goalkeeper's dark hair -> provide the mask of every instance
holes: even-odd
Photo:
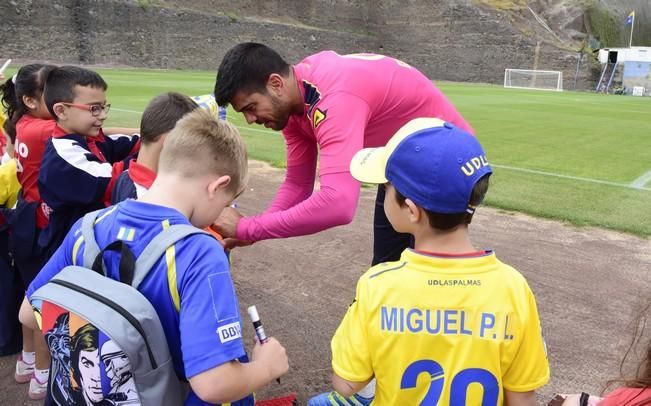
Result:
[[[29,64],[20,68],[16,75],[14,84],[14,77],[8,78],[5,83],[0,85],[0,93],[2,93],[1,104],[8,118],[4,125],[4,130],[13,142],[15,142],[16,132],[16,124],[29,110],[23,101],[23,97],[40,98],[43,93],[45,83],[45,79],[56,66],[44,64]]]
[[[489,185],[489,178],[491,174],[489,173],[477,180],[473,188],[468,204],[469,210],[461,213],[437,213],[425,210],[431,227],[435,229],[445,231],[452,230],[461,225],[467,225],[471,223],[475,210],[483,201],[487,192]],[[396,189],[396,200],[400,206],[405,204],[406,197]]]
[[[214,89],[215,98],[219,106],[226,106],[238,91],[266,93],[266,83],[271,74],[276,73],[286,77],[289,73],[290,66],[277,52],[263,44],[249,42],[236,45],[225,54],[218,69],[216,83]]]

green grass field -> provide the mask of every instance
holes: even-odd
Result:
[[[651,98],[599,95],[590,93],[568,92],[563,93],[504,89],[500,86],[450,83],[439,83],[440,87],[475,128],[495,171],[486,204],[496,207],[569,222],[578,225],[591,225],[620,230],[646,237],[651,236],[651,181],[636,189],[629,185],[651,169]],[[139,70],[135,69],[99,69],[109,86],[108,97],[113,106],[106,126],[138,126],[139,113],[153,96],[164,91],[173,90],[192,95],[211,93],[216,72]],[[229,119],[239,126],[249,148],[250,156],[280,166],[284,164],[284,144],[281,136],[258,126],[247,126],[241,115],[229,111]]]

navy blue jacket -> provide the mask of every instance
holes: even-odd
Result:
[[[65,134],[61,128],[56,127],[54,134],[47,143],[41,163],[38,182],[41,197],[49,209],[49,223],[40,235],[38,243],[50,256],[61,243],[73,224],[86,213],[105,207],[110,200],[110,194],[114,177],[118,174],[114,168],[114,163],[124,162],[123,168],[128,167],[128,161],[139,146],[139,136],[115,135],[92,138],[77,134]]]

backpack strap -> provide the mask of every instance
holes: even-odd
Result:
[[[100,249],[95,239],[94,226],[99,214],[104,209],[100,209],[89,213],[84,216],[82,220],[81,231],[85,244],[83,258],[83,266],[90,269],[92,266],[97,256],[100,252]]]
[[[140,284],[145,278],[151,269],[166,252],[171,247],[177,242],[188,236],[195,234],[202,234],[211,235],[204,231],[193,226],[180,224],[181,225],[173,225],[165,229],[155,237],[149,243],[138,257],[136,261],[134,278],[131,286],[137,289]],[[176,284],[169,289],[176,291]]]
[[[95,259],[92,266],[92,270],[103,276],[107,276],[106,268],[103,257],[105,252],[110,251],[115,251],[120,253],[119,270],[119,281],[131,285],[135,271],[135,257],[125,242],[121,240],[115,240],[104,248],[100,252]]]

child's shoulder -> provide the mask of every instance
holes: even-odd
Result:
[[[503,262],[496,257],[495,260],[498,272],[502,273],[501,277],[505,279],[505,281],[510,281],[514,283],[523,284],[527,284],[527,280],[522,273],[511,265]]]
[[[190,235],[186,237],[180,241],[184,245],[190,245],[194,246],[196,245],[198,249],[205,251],[223,251],[223,247],[217,239],[204,230],[197,230],[200,231],[195,234]]]
[[[209,283],[212,279],[222,281],[231,280],[230,264],[222,245],[214,238],[206,233],[200,233],[188,236],[175,244],[175,261],[179,284],[184,285],[188,283],[195,284]],[[166,253],[166,260],[169,264],[170,256]]]
[[[397,261],[393,261],[380,263],[373,266],[366,271],[359,279],[360,283],[371,283],[377,281],[381,281],[385,280],[387,276],[392,275],[394,271],[398,271],[406,266],[406,262],[403,260],[399,260]]]
[[[88,151],[88,143],[85,136],[74,133],[66,133],[64,134],[57,134],[56,136],[48,137],[47,144],[52,151],[49,153],[65,150],[79,150]]]
[[[49,138],[46,143],[45,149],[43,153],[42,164],[52,160],[56,161],[61,160],[68,162],[74,167],[83,166],[88,161],[88,157],[92,152],[87,141],[84,136],[72,133]]]
[[[503,262],[496,256],[494,252],[490,250],[480,259],[469,258],[469,263],[464,265],[461,261],[458,270],[460,274],[467,271],[478,272],[486,274],[488,278],[494,278],[503,281],[505,287],[513,288],[517,289],[523,286],[528,286],[526,278],[516,269],[512,266]],[[394,280],[402,278],[400,271],[410,269],[415,265],[412,262],[416,256],[421,255],[416,253],[411,252],[406,255],[402,255],[401,260],[381,263],[374,266],[367,270],[360,278],[360,282],[364,284],[378,284],[393,283]],[[441,262],[424,262],[422,261],[417,263],[419,268],[430,266],[434,272],[441,266]]]
[[[137,240],[139,235],[145,238],[138,245],[142,248],[153,241],[157,237],[169,226],[182,225],[191,227],[187,220],[181,218],[179,213],[171,212],[169,208],[158,206],[132,199],[128,199],[99,212],[97,218],[96,227],[103,231],[103,234]],[[168,263],[173,262],[179,270],[194,267],[227,267],[228,263],[222,245],[212,236],[200,229],[195,229],[196,233],[184,236],[179,239],[171,246],[172,250],[168,251],[165,259]],[[143,219],[140,228],[134,229],[130,235],[131,226],[125,226],[124,218],[135,218]]]
[[[19,120],[16,125],[18,137],[31,136],[37,136],[44,135],[48,137],[52,135],[57,125],[55,120],[51,119],[42,119],[34,117],[28,114],[24,114]]]
[[[195,264],[214,264],[217,262],[222,262],[228,267],[228,261],[223,247],[217,239],[201,229],[200,232],[187,236],[176,243],[176,256],[180,259],[186,259]]]

